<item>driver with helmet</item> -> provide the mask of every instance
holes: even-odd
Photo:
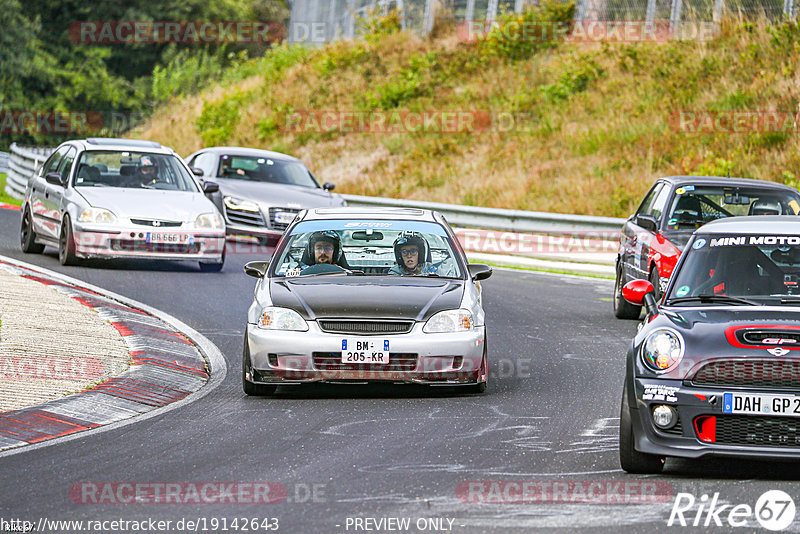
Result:
[[[397,264],[391,267],[388,273],[398,275],[414,275],[437,274],[437,269],[431,262],[427,261],[429,248],[425,239],[418,232],[403,232],[398,236],[394,242],[394,251]]]
[[[341,252],[341,241],[337,232],[329,230],[313,232],[309,238],[300,263],[300,268],[303,270],[314,265],[325,264],[334,264],[344,268],[349,268]]]

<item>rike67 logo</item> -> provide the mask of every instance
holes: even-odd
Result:
[[[747,504],[740,504],[734,505],[719,500],[719,493],[715,493],[710,498],[706,493],[698,499],[693,494],[681,492],[677,494],[667,523],[668,526],[719,527],[757,527],[753,519],[763,528],[772,531],[781,531],[790,526],[794,520],[796,511],[794,502],[791,496],[780,490],[771,490],[762,494],[757,500],[754,507]]]

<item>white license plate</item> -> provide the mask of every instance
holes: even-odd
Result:
[[[369,364],[389,364],[389,340],[374,338],[347,338],[342,340],[342,363]]]
[[[723,413],[738,414],[763,415],[792,416],[800,417],[800,396],[790,395],[763,395],[732,393],[727,392],[723,394]]]
[[[193,236],[184,235],[176,233],[146,232],[146,243],[159,243],[176,244],[193,241]]]
[[[296,214],[292,212],[275,212],[275,222],[282,224],[290,224],[294,219]]]

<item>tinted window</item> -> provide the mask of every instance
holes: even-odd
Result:
[[[99,151],[85,151],[81,155],[75,180],[75,187],[106,187],[137,188],[191,192],[198,192],[199,190],[193,178],[187,171],[178,157],[170,154],[157,154],[129,151]]]
[[[274,159],[267,157],[221,155],[218,172],[219,177],[259,182],[275,183],[317,188],[318,186],[308,170],[303,164],[296,161]]]
[[[57,172],[58,167],[64,155],[70,147],[65,145],[52,155],[50,157],[45,163],[43,167],[42,176],[46,176],[49,172]]]
[[[636,212],[639,214],[645,214],[649,213],[649,208],[655,198],[657,194],[663,187],[663,183],[657,183],[650,191],[642,202],[638,211]]]
[[[62,183],[66,184],[68,180],[71,169],[77,152],[75,148],[70,148],[67,154],[62,160],[57,172],[61,175]]]
[[[652,204],[649,208],[648,213],[655,217],[657,220],[660,219],[665,207],[671,191],[669,187],[662,187],[655,197],[655,198]]]
[[[204,177],[214,177],[214,170],[217,157],[214,153],[208,152],[197,155],[193,162],[191,166],[202,169],[204,173]]]

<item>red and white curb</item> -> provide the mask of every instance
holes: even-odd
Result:
[[[133,363],[126,371],[89,390],[27,408],[0,413],[0,456],[29,449],[33,446],[51,444],[51,440],[67,439],[83,436],[86,431],[108,430],[160,414],[206,395],[224,380],[227,369],[224,358],[218,349],[203,336],[175,318],[137,302],[51,271],[0,256],[0,267],[32,280],[48,285],[96,311],[119,331],[128,347]]]
[[[0,203],[0,209],[5,209],[17,211],[20,211],[21,208],[18,206],[4,203]]]

